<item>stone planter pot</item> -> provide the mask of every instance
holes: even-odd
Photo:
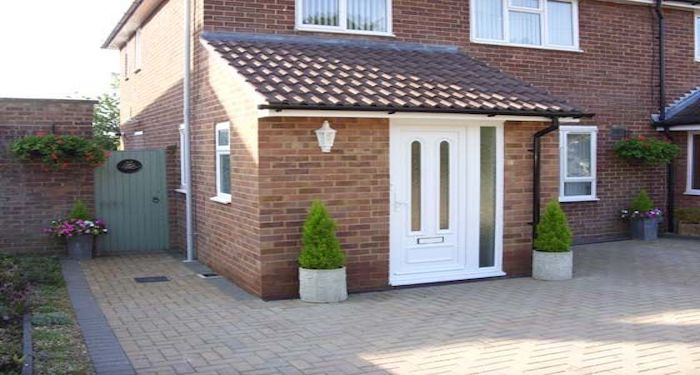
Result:
[[[538,280],[553,281],[570,280],[573,276],[573,251],[563,252],[548,252],[534,251],[533,258],[533,278]]]
[[[306,302],[321,303],[331,303],[344,301],[348,298],[346,276],[346,267],[330,270],[318,270],[299,268],[299,291],[301,300]]]
[[[68,256],[70,259],[77,260],[82,260],[91,259],[93,256],[93,242],[94,236],[85,234],[67,238],[67,244],[66,244]]]
[[[658,218],[641,218],[637,219],[632,219],[630,223],[630,232],[633,239],[641,240],[646,241],[652,241],[658,239],[658,225],[659,221]]]

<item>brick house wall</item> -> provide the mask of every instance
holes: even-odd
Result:
[[[75,200],[80,198],[91,210],[94,202],[93,168],[73,168],[57,171],[46,170],[40,162],[20,162],[10,154],[9,148],[14,140],[29,135],[54,133],[60,135],[92,136],[93,101],[78,100],[9,99],[0,97],[0,177],[0,248],[0,253],[29,253],[58,254],[64,250],[63,243],[43,233],[43,228],[47,227],[51,220],[64,216],[69,212]]]
[[[352,253],[349,257],[349,277],[352,291],[386,287],[388,265],[388,207],[381,207],[383,177],[377,177],[376,185],[355,187],[369,190],[378,207],[370,209],[343,195],[353,193],[345,187],[319,191],[317,186],[305,186],[306,177],[319,178],[321,171],[334,163],[362,162],[342,158],[378,157],[371,173],[383,176],[381,155],[386,122],[366,119],[333,119],[343,130],[338,135],[370,134],[372,141],[360,149],[352,147],[353,140],[338,140],[348,146],[319,162],[304,158],[303,151],[320,156],[311,131],[319,126],[321,119],[279,118],[256,120],[255,101],[235,78],[232,70],[212,57],[198,41],[199,31],[222,31],[322,35],[332,38],[356,38],[457,45],[476,58],[545,89],[597,114],[594,119],[581,122],[598,126],[598,202],[565,203],[578,243],[626,237],[626,227],[617,214],[641,188],[648,190],[661,208],[665,202],[665,172],[663,168],[642,168],[617,160],[613,153],[612,127],[623,127],[635,134],[655,135],[649,120],[657,105],[655,32],[656,21],[650,7],[591,0],[579,2],[581,53],[477,44],[469,41],[469,1],[450,0],[431,1],[393,0],[395,38],[354,36],[294,31],[294,0],[215,1],[194,0],[193,110],[192,139],[196,247],[200,260],[253,293],[269,298],[287,297],[296,293],[296,262],[301,222],[310,199],[321,198],[334,202],[328,206],[339,222],[341,241]],[[124,124],[127,148],[170,148],[168,169],[173,247],[183,247],[184,196],[173,191],[179,186],[179,160],[178,127],[181,121],[181,39],[182,15],[181,2],[167,0],[143,27],[143,69],[122,83],[124,111],[129,110],[130,120]],[[530,271],[532,184],[532,135],[547,124],[513,122],[506,125],[504,264],[509,275],[527,275]],[[668,9],[667,14],[668,101],[700,83],[700,64],[693,60],[693,12]],[[232,201],[229,206],[209,200],[215,193],[214,124],[231,121]],[[559,165],[558,134],[544,137],[542,203],[557,197]],[[360,222],[374,222],[386,215],[386,223],[367,227]],[[296,199],[281,199],[280,190],[289,192]],[[132,135],[139,129],[145,132],[140,138]]]
[[[650,114],[657,111],[656,44],[656,20],[651,7],[600,1],[583,1],[579,3],[580,52],[573,52],[479,44],[470,42],[469,1],[447,0],[433,1],[393,0],[393,30],[396,38],[351,36],[333,33],[332,38],[370,38],[385,40],[457,45],[474,57],[545,89],[596,114],[595,118],[581,124],[598,125],[598,194],[601,202],[567,203],[563,205],[576,229],[576,242],[588,242],[626,237],[626,228],[618,218],[618,213],[641,188],[648,190],[659,206],[665,207],[665,173],[663,168],[641,168],[618,161],[611,150],[615,140],[610,137],[611,127],[623,127],[635,134],[654,136],[655,132],[650,126]],[[258,1],[227,0],[207,3],[204,9],[204,30],[308,35],[317,33],[295,31],[294,0]],[[700,83],[700,63],[694,61],[694,15],[692,11],[668,9],[666,13],[667,33],[667,100],[671,101]],[[589,217],[600,218],[593,223]]]

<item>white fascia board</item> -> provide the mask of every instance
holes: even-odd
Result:
[[[496,122],[513,121],[542,122],[550,122],[551,118],[545,117],[521,116],[493,116],[474,114],[442,113],[432,112],[399,112],[391,113],[384,111],[350,111],[328,110],[273,110],[265,109],[258,111],[258,118],[281,117],[308,117],[331,118],[368,118],[391,119],[434,119],[457,120],[488,120]],[[562,118],[560,121],[569,123],[578,122],[578,119],[568,118]]]

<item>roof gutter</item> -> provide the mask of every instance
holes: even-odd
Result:
[[[274,110],[280,112],[286,110],[308,110],[331,111],[347,111],[370,112],[388,112],[389,114],[400,113],[441,113],[460,114],[483,115],[491,117],[498,116],[546,117],[551,118],[590,118],[595,114],[576,111],[563,111],[559,112],[545,111],[536,111],[532,110],[526,111],[509,110],[487,109],[465,109],[443,108],[406,108],[383,106],[366,106],[362,107],[342,106],[314,105],[269,104],[261,104],[258,108],[264,110]]]

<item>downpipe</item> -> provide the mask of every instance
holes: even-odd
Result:
[[[534,155],[533,160],[533,190],[532,213],[532,230],[533,250],[536,237],[536,228],[540,221],[541,195],[541,143],[542,137],[559,129],[560,125],[559,118],[555,117],[551,119],[551,125],[547,128],[541,130],[534,134],[533,139],[533,151]]]
[[[183,95],[183,117],[184,143],[181,151],[184,155],[183,159],[185,164],[186,188],[186,200],[185,204],[186,218],[186,262],[192,262],[195,258],[193,220],[192,180],[191,165],[191,103],[191,23],[192,17],[191,0],[184,0],[184,38]]]

